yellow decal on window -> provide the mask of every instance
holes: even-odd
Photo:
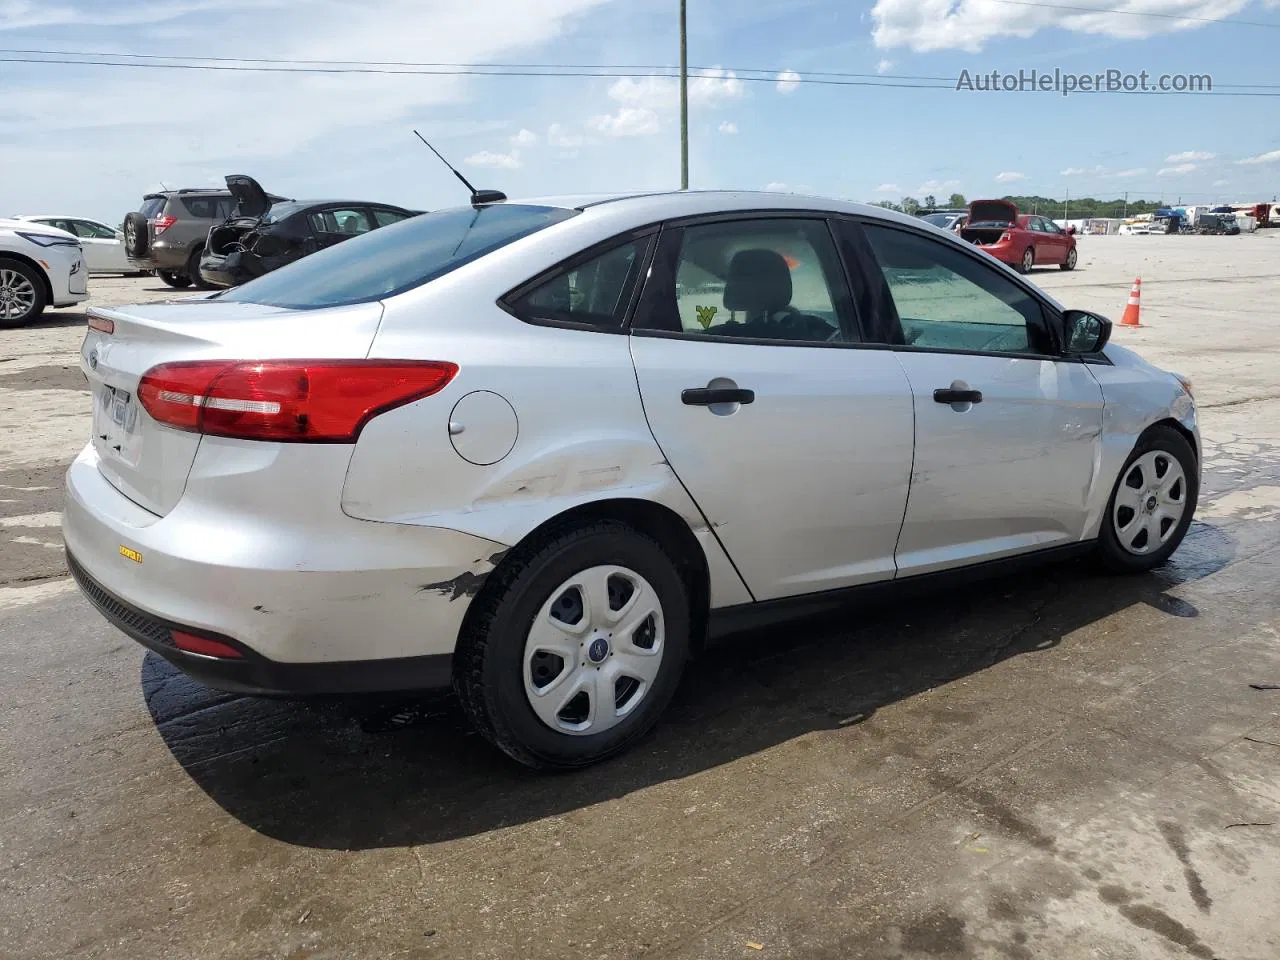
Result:
[[[119,549],[120,555],[139,564],[143,564],[143,558],[141,553],[126,546],[120,544]]]
[[[704,330],[709,328],[718,310],[717,306],[695,306],[697,316],[697,320]]]

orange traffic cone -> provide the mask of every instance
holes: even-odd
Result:
[[[1134,282],[1121,321],[1121,326],[1132,327],[1142,327],[1140,320],[1141,277],[1137,277]]]

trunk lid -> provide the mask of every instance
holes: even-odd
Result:
[[[367,355],[382,316],[382,305],[376,302],[319,310],[296,310],[203,298],[89,311],[92,318],[111,321],[115,329],[109,334],[90,328],[81,349],[81,367],[89,381],[93,399],[92,442],[98,454],[100,472],[121,493],[140,506],[162,517],[175,507],[182,496],[202,436],[166,426],[154,421],[137,400],[138,385],[146,371],[164,362],[206,359],[362,358]]]
[[[228,189],[238,202],[232,217],[260,218],[267,212],[272,204],[272,200],[256,180],[246,175],[226,175],[225,180]]]
[[[1017,206],[1010,201],[997,199],[998,200],[979,200],[971,202],[969,206],[969,225],[973,226],[978,224],[1007,225],[1014,223],[1018,215]]]

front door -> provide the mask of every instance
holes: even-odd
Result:
[[[90,273],[121,273],[130,272],[132,268],[128,263],[122,239],[117,233],[104,225],[84,220],[72,220],[70,224],[80,239],[85,256],[86,264]]]
[[[907,379],[892,352],[863,344],[827,221],[792,215],[698,222],[663,230],[653,267],[633,323],[631,348],[646,415],[663,455],[696,502],[756,599],[765,600],[893,578],[893,554],[906,502],[912,452],[912,396]]]
[[[1095,484],[1103,417],[1103,392],[1085,363],[1061,358],[1044,307],[1014,279],[961,248],[914,231],[867,223],[863,229],[887,287],[885,308],[902,332],[894,352],[910,379],[915,405],[916,444],[911,489],[896,556],[900,576],[906,576],[1078,541],[1084,534],[1090,492]]]

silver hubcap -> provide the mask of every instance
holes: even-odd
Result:
[[[0,318],[9,319],[23,317],[35,307],[36,292],[34,286],[26,276],[12,269],[0,269]]]
[[[1140,457],[1126,469],[1116,493],[1112,519],[1118,540],[1125,550],[1135,555],[1145,555],[1157,551],[1173,536],[1187,508],[1187,485],[1184,472],[1178,460],[1166,452],[1152,451]]]
[[[1073,248],[1069,253],[1066,261],[1068,265],[1074,267],[1077,257],[1077,253]]]
[[[662,608],[657,593],[643,577],[627,568],[609,565],[589,568],[560,584],[536,615],[525,645],[523,667],[525,690],[531,707],[544,724],[556,731],[575,735],[596,734],[612,728],[629,716],[650,692],[662,665],[665,635]]]
[[[1024,270],[1028,271],[1034,266],[1034,256],[1033,251],[1029,250],[1024,253],[1023,262]]]

